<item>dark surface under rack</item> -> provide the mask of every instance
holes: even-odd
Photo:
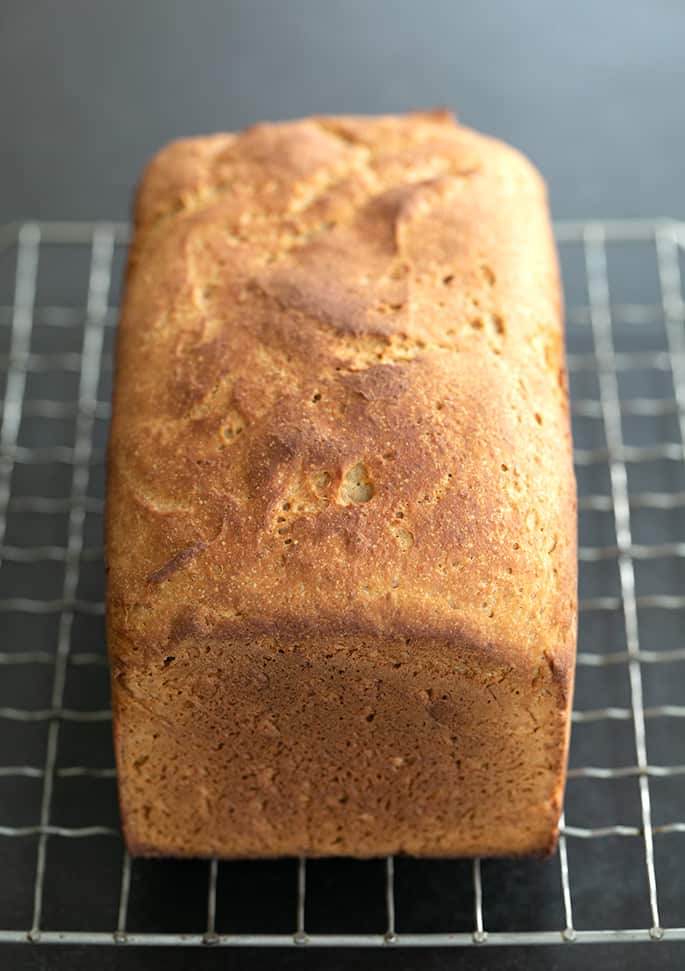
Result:
[[[685,573],[685,312],[681,283],[685,226],[672,221],[557,224],[567,300],[567,330],[579,496],[581,614],[574,724],[563,834],[556,857],[545,861],[342,861],[212,862],[130,861],[120,839],[112,749],[103,612],[102,505],[113,342],[127,234],[123,224],[17,224],[0,229],[0,725],[0,943],[21,941],[99,944],[473,946],[685,939],[682,858],[685,832]]]

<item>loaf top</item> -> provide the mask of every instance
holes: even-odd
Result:
[[[107,534],[109,624],[119,652],[163,658],[177,641],[239,635],[295,638],[320,631],[325,643],[350,634],[459,642],[486,657],[546,663],[565,677],[572,656],[575,616],[575,507],[558,273],[543,184],[532,165],[513,149],[458,125],[447,112],[436,111],[397,117],[322,117],[173,142],[150,163],[140,187],[118,341],[114,411],[109,452]]]

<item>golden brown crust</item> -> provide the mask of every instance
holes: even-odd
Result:
[[[428,644],[437,658],[457,652],[482,691],[488,669],[513,673],[525,695],[544,682],[548,713],[540,730],[546,749],[544,826],[524,850],[541,849],[553,840],[563,779],[575,644],[575,505],[557,266],[542,182],[533,167],[514,150],[456,125],[444,111],[399,117],[309,119],[172,144],[153,160],[140,187],[119,344],[109,467],[107,538],[109,574],[108,614],[124,812],[138,820],[128,839],[137,849],[258,855],[276,852],[337,852],[309,826],[310,841],[240,837],[208,848],[199,840],[162,838],[159,820],[145,824],[138,803],[162,784],[152,771],[148,794],[132,794],[130,761],[140,757],[140,724],[169,700],[165,658],[205,649],[229,669],[248,645],[264,659],[275,646],[345,642],[347,654],[372,645],[387,680],[387,645],[399,642]],[[489,852],[463,825],[442,841],[419,833],[412,852]],[[371,837],[346,840],[343,851],[365,855],[389,850]],[[193,746],[208,744],[213,730],[204,724]],[[170,742],[164,758],[178,762],[184,751]],[[358,670],[342,665],[339,689]],[[378,753],[383,753],[382,730],[373,722]],[[407,689],[401,678],[388,713]],[[219,693],[228,707],[236,702],[225,686]],[[184,670],[191,683],[202,665]]]

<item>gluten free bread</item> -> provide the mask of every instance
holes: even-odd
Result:
[[[108,628],[120,797],[126,842],[134,854],[251,857],[290,855],[495,855],[548,852],[555,844],[565,773],[576,629],[575,505],[558,272],[543,183],[531,164],[511,148],[457,125],[449,114],[438,111],[399,117],[322,117],[175,142],[152,160],[139,190],[118,344],[107,507]]]

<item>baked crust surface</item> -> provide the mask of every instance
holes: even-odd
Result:
[[[132,852],[232,856],[413,853],[443,855],[544,852],[554,844],[565,770],[576,630],[575,499],[558,271],[543,182],[532,165],[513,149],[457,125],[446,112],[391,117],[321,117],[172,143],[150,163],[139,190],[118,343],[107,501],[108,627],[122,818]]]

